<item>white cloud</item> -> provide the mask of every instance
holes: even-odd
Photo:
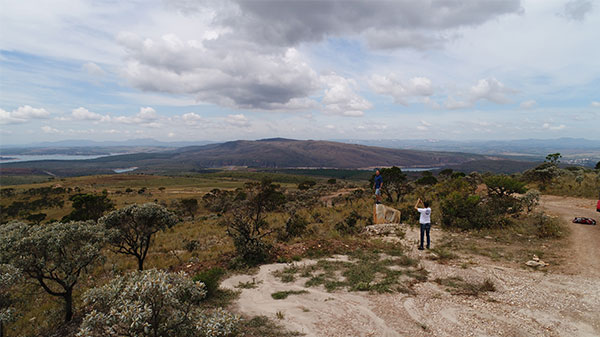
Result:
[[[247,117],[243,114],[229,114],[225,120],[227,124],[237,127],[246,127],[250,126],[250,123]]]
[[[321,79],[324,84],[328,86],[321,101],[323,105],[323,111],[327,114],[344,116],[349,117],[360,117],[364,115],[364,110],[372,109],[372,104],[368,101],[356,93],[358,86],[355,80],[345,78],[335,74],[329,74],[331,75],[322,76]]]
[[[526,109],[530,109],[534,107],[537,103],[535,100],[528,100],[526,101],[525,101],[520,104],[520,108]]]
[[[136,115],[132,116],[120,116],[114,117],[110,120],[117,122],[125,124],[138,124],[142,126],[153,127],[160,127],[160,124],[155,121],[160,118],[154,109],[150,107],[142,107]]]
[[[100,121],[105,122],[110,121],[110,116],[106,115],[102,115],[98,113],[92,112],[87,109],[83,107],[78,107],[80,108],[73,109],[71,114],[73,119],[77,120],[81,120]]]
[[[105,71],[99,66],[95,63],[91,62],[88,62],[82,65],[82,69],[91,77],[96,81],[106,75]]]
[[[544,123],[542,126],[542,128],[547,130],[554,131],[562,130],[566,128],[567,127],[563,124],[557,125],[552,125],[548,123]]]
[[[44,126],[42,126],[41,129],[44,133],[51,134],[57,134],[62,132],[59,130],[46,125]]]
[[[387,76],[374,75],[370,78],[369,83],[370,87],[377,93],[393,97],[395,102],[399,104],[406,105],[408,104],[408,100],[414,97],[429,97],[434,93],[431,79],[424,77],[414,77],[403,83],[394,73]]]
[[[470,99],[473,101],[484,99],[496,103],[501,104],[505,104],[511,102],[507,95],[512,94],[516,92],[516,90],[506,87],[501,82],[494,78],[480,79],[477,84],[471,87],[470,92]]]
[[[510,98],[507,96],[517,92],[515,89],[509,88],[499,81],[492,77],[493,78],[481,79],[474,85],[470,88],[466,94],[462,94],[464,100],[456,100],[453,96],[449,95],[445,103],[446,108],[451,109],[460,109],[474,106],[477,101],[484,100],[499,104],[505,104],[510,103]]]
[[[25,123],[32,119],[48,119],[51,113],[43,108],[34,108],[28,105],[24,105],[12,111],[6,111],[0,108],[0,124],[12,124]]]
[[[592,101],[591,104],[592,107],[600,107],[600,101]]]

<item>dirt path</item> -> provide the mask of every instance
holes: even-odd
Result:
[[[572,223],[573,218],[579,216],[594,218],[598,221],[600,220],[600,213],[595,211],[596,204],[595,200],[556,196],[542,196],[541,201],[541,205],[551,214],[558,216],[563,220],[570,230],[568,246],[562,251],[566,257],[562,265],[564,273],[588,276],[600,277],[600,225],[592,226]]]

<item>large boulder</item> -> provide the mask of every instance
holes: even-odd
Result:
[[[401,213],[400,211],[382,204],[375,204],[374,209],[374,215],[373,224],[381,224],[385,223],[390,224],[399,224],[401,221]]]

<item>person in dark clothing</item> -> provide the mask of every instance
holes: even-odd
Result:
[[[381,175],[379,170],[376,170],[375,174],[374,185],[376,200],[376,204],[380,204],[382,199],[381,192],[382,187],[383,189],[383,179]]]
[[[427,244],[426,248],[430,250],[430,239],[431,217],[431,209],[429,206],[429,202],[424,202],[419,198],[415,205],[415,209],[420,213],[420,220],[419,218],[420,226],[420,245],[418,249],[420,250],[424,250],[424,233],[427,237]],[[423,206],[421,209],[419,206],[421,203]]]

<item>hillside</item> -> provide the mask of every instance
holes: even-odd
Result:
[[[394,149],[353,144],[349,144],[327,141],[303,141],[277,138],[254,141],[236,141],[198,146],[190,146],[157,153],[143,153],[119,155],[86,160],[68,161],[43,161],[2,164],[2,173],[20,172],[40,173],[46,171],[58,175],[74,175],[112,173],[114,169],[137,167],[139,172],[150,172],[189,171],[204,168],[239,167],[264,168],[344,168],[348,169],[369,168],[382,166],[419,167],[442,167],[463,165],[472,161],[495,160],[499,158],[474,154]]]

